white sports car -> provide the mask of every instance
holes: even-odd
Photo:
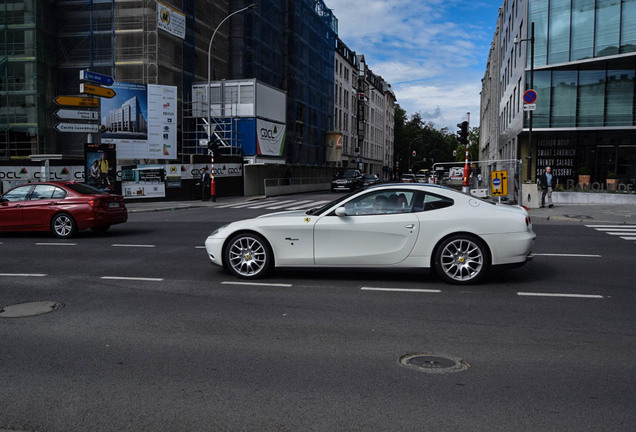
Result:
[[[275,267],[313,267],[376,268],[432,268],[447,282],[457,284],[475,283],[483,278],[493,266],[517,266],[531,260],[535,235],[528,212],[520,206],[498,205],[440,186],[429,184],[388,184],[375,186],[342,197],[324,206],[306,211],[291,211],[275,213],[231,223],[215,230],[206,240],[205,247],[212,263],[225,267],[238,277],[251,279],[263,276]]]

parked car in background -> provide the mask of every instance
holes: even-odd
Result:
[[[353,169],[340,170],[333,179],[331,183],[331,192],[340,191],[354,191],[360,189],[364,186],[364,178],[362,174],[359,170]]]
[[[404,183],[414,183],[416,182],[415,175],[413,174],[402,174],[401,178],[401,182]]]
[[[363,183],[364,187],[376,184],[380,181],[378,176],[374,174],[365,174],[363,179]]]
[[[428,176],[424,174],[416,174],[415,176],[417,184],[418,183],[428,183]]]
[[[58,238],[67,238],[73,236],[78,230],[91,229],[96,232],[104,232],[112,225],[126,222],[129,216],[122,195],[107,193],[83,183],[64,181],[66,182],[44,182],[32,183],[18,186],[8,191],[0,197],[0,231],[49,231]]]
[[[535,237],[529,213],[521,206],[499,205],[478,199],[451,189],[429,184],[412,184],[391,183],[376,185],[342,197],[315,209],[273,213],[224,225],[211,233],[205,241],[205,249],[212,264],[225,267],[237,277],[252,279],[262,277],[275,267],[328,267],[377,269],[381,268],[404,269],[433,269],[444,281],[455,284],[468,284],[480,281],[494,268],[514,267],[530,260]]]

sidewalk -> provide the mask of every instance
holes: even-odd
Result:
[[[612,205],[602,204],[570,204],[564,205],[557,204],[552,208],[547,208],[530,209],[529,212],[534,223],[547,223],[551,222],[558,223],[569,222],[595,224],[636,224],[636,205],[628,204],[616,204]],[[195,200],[187,201],[141,202],[125,203],[130,213],[164,211],[172,211],[204,207],[213,208],[219,205],[226,205],[235,202],[241,202],[264,199],[264,196],[246,197],[238,196],[218,198],[216,202]]]

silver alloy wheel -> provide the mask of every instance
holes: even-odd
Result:
[[[438,263],[438,268],[443,274],[448,281],[458,283],[467,283],[475,280],[481,277],[487,266],[487,258],[481,245],[471,239],[463,237],[456,237],[444,244],[439,254]]]
[[[266,272],[270,266],[270,249],[261,236],[249,234],[240,234],[231,240],[227,248],[226,257],[226,262],[231,271],[237,275],[244,278],[255,278],[260,276]]]
[[[69,237],[74,233],[75,229],[75,223],[73,219],[69,214],[62,213],[55,216],[52,221],[51,224],[52,231],[55,236],[59,238],[65,238]]]

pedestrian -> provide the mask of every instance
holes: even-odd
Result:
[[[200,179],[202,201],[209,201],[211,196],[211,179],[206,167],[201,168],[201,181]]]
[[[545,171],[539,178],[539,184],[542,190],[541,203],[541,208],[545,207],[545,201],[547,196],[548,203],[548,207],[551,208],[553,207],[552,197],[552,193],[557,184],[557,180],[556,176],[551,173],[551,167],[546,165]]]

